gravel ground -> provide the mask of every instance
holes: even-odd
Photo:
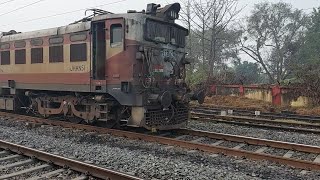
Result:
[[[284,155],[289,151],[284,149],[273,148],[269,147],[268,149],[264,151],[264,153],[277,156],[282,156]]]
[[[238,135],[248,136],[252,137],[268,139],[280,141],[290,142],[311,145],[320,146],[320,140],[319,135],[311,134],[307,134],[292,132],[276,130],[269,129],[271,130],[262,129],[258,128],[241,126],[228,124],[218,123],[213,122],[211,123],[207,123],[196,121],[190,121],[188,127],[188,128],[201,130],[206,131],[210,131],[220,133],[224,133]]]
[[[249,179],[314,179],[320,179],[320,172],[307,172],[285,166],[263,161],[254,161],[233,157],[228,157],[220,155],[210,155],[205,153],[197,152],[191,153],[184,149],[176,148],[167,148],[167,146],[153,143],[148,143],[143,141],[133,140],[108,135],[86,134],[82,132],[49,127],[47,126],[35,128],[27,128],[24,123],[8,121],[0,119],[0,139],[40,149],[44,149],[48,152],[55,153],[85,161],[88,161],[101,166],[119,171],[125,172],[147,179],[229,179]]]
[[[234,148],[236,146],[240,144],[241,143],[234,142],[226,141],[222,143],[217,146],[221,146],[230,148]]]
[[[295,152],[292,157],[293,158],[304,160],[311,161],[315,159],[318,155],[319,154],[314,154],[299,152],[295,151]]]
[[[247,145],[241,148],[241,149],[254,152],[263,147],[264,146],[254,145]]]

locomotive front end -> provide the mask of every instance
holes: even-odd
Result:
[[[190,63],[186,57],[186,44],[185,39],[188,34],[188,30],[174,22],[179,16],[180,6],[179,2],[174,4],[168,5],[163,8],[159,8],[159,5],[153,4],[149,4],[147,8],[144,29],[143,42],[140,46],[137,55],[141,61],[142,71],[140,79],[144,95],[144,107],[132,107],[132,123],[142,126],[148,129],[171,129],[184,127],[187,123],[189,116],[189,100],[197,100],[201,103],[204,98],[204,92],[200,91],[196,93],[190,91],[185,81],[186,75],[186,65]]]

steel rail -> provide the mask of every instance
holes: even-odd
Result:
[[[94,177],[103,179],[126,180],[139,180],[141,179],[124,173],[122,173],[108,169],[89,164],[59,156],[55,155],[45,152],[30,148],[15,144],[1,140],[0,141],[0,147],[3,149],[9,150],[16,153],[26,155],[24,156],[34,157],[42,161],[48,162],[63,167],[68,167],[75,171],[76,171],[90,175]]]
[[[308,133],[320,134],[320,126],[318,125],[302,123],[285,122],[277,121],[246,117],[232,116],[223,116],[211,114],[197,113],[191,113],[191,118],[198,121],[209,122],[217,122],[231,124],[239,125],[243,126],[256,127],[262,128],[277,129],[289,131],[293,131],[297,132]],[[283,125],[285,126],[280,126],[272,125],[271,124]],[[305,128],[297,128],[299,127],[307,127]],[[319,128],[319,130],[317,129],[313,129],[315,128]],[[293,126],[291,127],[286,127],[288,126]]]
[[[282,125],[298,126],[302,126],[312,128],[320,128],[320,125],[311,123],[304,123],[306,122],[301,123],[297,122],[290,122],[275,120],[270,120],[257,117],[249,117],[230,115],[223,116],[221,115],[217,115],[209,113],[205,113],[193,112],[190,114],[194,115],[198,115],[202,116],[211,117],[228,120],[236,120],[248,122],[255,122],[266,123]]]
[[[320,147],[318,146],[314,146],[302,144],[286,142],[271,140],[243,136],[227,134],[210,132],[206,131],[193,130],[189,129],[180,129],[175,131],[178,133],[185,134],[187,134],[197,136],[206,137],[210,138],[215,139],[225,140],[235,142],[244,143],[252,145],[258,145],[272,147],[276,148],[289,150],[293,150],[310,153],[320,153]]]
[[[211,153],[221,153],[227,155],[244,157],[252,159],[261,160],[267,160],[279,163],[288,165],[294,167],[303,169],[307,169],[320,170],[320,163],[296,159],[289,158],[267,154],[247,151],[243,150],[211,145],[198,143],[196,142],[179,140],[177,139],[151,135],[112,129],[108,129],[104,128],[87,125],[75,124],[66,122],[58,121],[52,121],[39,118],[33,118],[26,116],[19,115],[19,119],[14,120],[27,121],[31,121],[36,123],[52,125],[59,126],[66,128],[75,128],[98,133],[105,134],[110,134],[112,135],[126,137],[130,139],[135,139],[142,140],[150,142],[156,142],[162,144],[174,146],[178,146],[183,148],[192,149],[198,150]],[[319,148],[314,149],[310,146],[295,144],[289,143],[287,148],[291,147],[305,151],[311,152],[315,152],[320,153]],[[282,144],[274,145],[278,142],[267,142],[263,140],[260,140],[260,143],[269,144],[273,143],[273,146],[282,146],[286,142],[282,142]],[[256,139],[251,139],[250,142],[251,144]],[[303,146],[305,147],[298,148],[298,146]],[[239,142],[242,139],[238,139]]]
[[[260,112],[260,117],[268,118],[272,119],[276,118],[280,118],[296,120],[312,122],[315,123],[320,122],[320,116],[304,115],[289,113],[284,113],[266,112]],[[211,110],[219,112],[222,110],[226,110],[230,109],[235,111],[233,112],[236,114],[251,116],[255,116],[254,111],[256,111],[255,109],[251,109],[249,110],[240,108],[230,107],[221,107],[203,106],[192,106],[191,109],[207,110]]]

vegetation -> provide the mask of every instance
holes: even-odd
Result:
[[[300,46],[300,40],[303,35],[305,29],[309,18],[300,10],[296,10],[292,9],[291,5],[281,2],[276,4],[264,3],[256,4],[250,17],[247,19],[246,32],[241,43],[241,50],[251,57],[255,61],[260,64],[266,74],[268,75],[270,83],[279,83],[287,78],[292,74],[292,68],[295,57]]]
[[[188,53],[189,58],[194,59],[195,63],[188,68],[188,81],[192,86],[201,82],[207,85],[212,83],[231,84],[252,84],[265,83],[285,85],[294,84],[299,84],[299,87],[305,87],[307,94],[314,99],[316,105],[320,103],[320,8],[315,8],[311,14],[307,14],[302,10],[293,8],[290,4],[282,2],[276,3],[269,3],[263,2],[256,4],[248,17],[243,18],[238,16],[243,7],[238,7],[237,0],[185,0],[183,6],[182,13],[182,20],[189,29],[190,33],[187,43]]]
[[[313,102],[316,106],[320,104],[320,8],[318,8],[313,10],[311,17],[311,22],[306,32],[305,37],[301,40],[302,44],[298,54],[298,58],[296,60],[295,77],[302,82],[308,96],[312,97]]]

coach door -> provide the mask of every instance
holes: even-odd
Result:
[[[93,22],[91,32],[92,30],[92,75],[91,73],[92,78],[91,83],[91,91],[104,92],[106,91],[106,81],[105,83],[106,69],[106,32],[105,23],[106,22],[103,21],[99,22]]]
[[[106,73],[107,85],[111,87],[112,86],[117,86],[121,83],[121,79],[123,79],[124,78],[123,73],[127,73],[129,69],[126,66],[126,62],[124,57],[123,59],[123,53],[125,45],[124,39],[125,39],[124,35],[125,33],[124,22],[124,18],[113,18],[111,19],[107,19],[106,24],[107,48],[107,54]]]

